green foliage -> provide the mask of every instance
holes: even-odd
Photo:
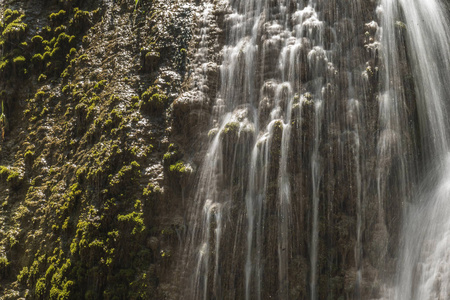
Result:
[[[13,61],[15,64],[24,63],[25,63],[26,60],[25,57],[21,56],[18,56],[14,58]]]
[[[79,31],[82,31],[91,26],[91,15],[89,11],[85,11],[78,9],[80,8],[75,8],[74,11],[74,15],[72,19],[70,20],[69,24],[73,25],[74,28]]]
[[[39,35],[35,35],[37,36],[32,37],[31,42],[36,45],[38,45],[42,44],[43,40],[43,37]]]
[[[21,175],[17,172],[11,171],[8,177],[7,178],[7,182],[13,182],[18,180],[20,176]]]
[[[9,60],[4,57],[3,57],[0,62],[0,73],[7,73],[9,71],[10,67],[10,65]]]
[[[28,267],[25,266],[19,273],[17,276],[17,281],[22,284],[25,284],[28,278],[29,274],[29,272]]]
[[[237,122],[231,122],[227,123],[222,131],[222,133],[226,135],[226,134],[237,133],[240,127],[239,123]]]
[[[62,222],[64,221],[63,227],[65,227],[62,229],[67,229],[67,228],[69,224],[65,224],[68,220],[66,219],[69,215],[71,211],[72,211],[79,200],[82,192],[79,183],[76,183],[72,185],[63,197],[63,201],[62,205],[57,205],[56,209],[55,207],[55,212],[58,217],[58,219]]]
[[[156,275],[148,268],[161,256],[152,252],[146,245],[149,235],[151,202],[163,194],[159,187],[149,186],[143,192],[144,182],[148,183],[148,175],[143,179],[143,171],[158,154],[150,155],[154,137],[144,136],[149,146],[143,146],[130,139],[142,117],[134,108],[141,107],[144,112],[163,112],[168,105],[168,98],[160,88],[150,88],[141,100],[137,95],[129,101],[109,96],[115,79],[102,73],[88,74],[82,85],[73,75],[78,73],[92,58],[78,52],[82,37],[93,23],[96,13],[78,9],[72,10],[75,1],[57,1],[51,8],[61,5],[65,11],[55,12],[39,22],[40,28],[25,25],[26,18],[18,11],[6,10],[1,29],[0,46],[4,53],[0,61],[0,80],[9,86],[27,85],[25,92],[35,96],[27,96],[23,115],[12,109],[21,109],[23,105],[11,105],[10,99],[23,101],[15,95],[3,98],[8,108],[8,115],[22,117],[13,123],[24,122],[22,130],[16,132],[24,136],[24,141],[1,153],[17,160],[5,160],[12,165],[0,167],[0,184],[4,192],[3,208],[14,209],[14,216],[4,223],[13,230],[2,238],[5,250],[12,263],[0,261],[0,275],[7,274],[9,282],[18,279],[15,284],[20,291],[27,291],[26,299],[119,299],[147,299],[153,296],[151,286],[156,284]],[[178,152],[170,148],[171,155],[166,160],[179,166],[174,172],[185,172],[186,166],[177,164]],[[23,81],[16,76],[26,64],[30,72]],[[138,83],[135,74],[130,73],[130,80],[125,80],[133,89]],[[108,123],[110,131],[103,132]],[[81,2],[86,7],[93,5]],[[28,89],[29,82],[34,88]]]
[[[120,226],[123,226],[126,230],[130,231],[132,235],[134,235],[142,233],[145,229],[145,227],[143,217],[143,213],[134,211],[126,215],[118,215],[117,219],[118,219]]]
[[[94,90],[98,92],[103,90],[107,83],[107,80],[102,80],[98,82],[97,82],[94,87]]]
[[[10,23],[13,20],[19,17],[21,14],[19,11],[15,10],[14,11],[8,8],[8,9],[5,10],[3,16],[3,20],[4,24]]]
[[[44,59],[43,55],[39,53],[32,55],[31,62],[34,64],[40,64]]]
[[[145,92],[141,95],[141,101],[142,99],[141,108],[144,112],[155,113],[162,112],[166,105],[168,100],[168,98],[158,87],[154,86],[152,86]]]
[[[34,156],[35,152],[31,150],[27,150],[24,155],[24,159],[26,161],[24,162],[31,163],[34,158]]]
[[[0,47],[2,51],[2,55],[0,61],[0,78],[8,79],[9,80],[18,77],[22,77],[24,76],[29,72],[25,69],[26,59],[24,55],[22,55],[22,49],[27,48],[28,44],[24,41],[27,29],[27,25],[22,21],[25,16],[17,11],[12,11],[8,9],[4,12],[3,19],[3,23],[0,22],[0,29],[1,33],[0,40]]]
[[[38,82],[42,82],[46,80],[47,78],[48,77],[44,74],[40,74],[38,78]]]
[[[49,61],[51,57],[51,51],[46,51],[45,53],[44,51],[43,57],[43,61]]]
[[[66,15],[66,11],[62,10],[58,11],[60,12],[55,13],[51,13],[49,16],[49,20],[55,24],[60,24],[63,20]]]
[[[23,180],[22,176],[19,172],[17,168],[11,168],[4,166],[0,166],[0,178],[10,184],[10,185],[13,189],[17,189],[21,184]]]
[[[72,56],[76,55],[77,51],[75,48],[71,48],[69,52],[69,55]]]
[[[9,176],[10,172],[9,168],[5,166],[0,166],[0,178],[5,179]]]
[[[170,172],[179,173],[185,173],[189,171],[189,167],[188,169],[185,164],[181,161],[178,161],[178,162],[174,164],[169,167]]]
[[[64,32],[68,29],[67,28],[65,25],[62,25],[54,29],[54,33],[57,35],[59,35],[59,34]]]
[[[39,278],[37,284],[36,282],[35,291],[35,295],[40,298],[43,298],[45,295],[47,291],[46,282],[45,283],[45,278],[41,277],[43,278]]]
[[[141,176],[140,165],[135,161],[134,161],[129,165],[123,166],[118,172],[118,173],[111,177],[109,184],[110,187],[112,191],[118,191],[125,188],[133,182],[137,180]]]
[[[73,43],[75,39],[75,36],[70,36],[63,32],[59,34],[55,44],[54,43],[54,48],[61,48],[65,51],[67,51],[72,48],[70,47]]]
[[[174,163],[179,160],[180,157],[181,159],[181,156],[177,149],[175,148],[173,144],[172,143],[169,147],[168,152],[165,153],[163,157],[163,160],[165,165],[169,165]]]
[[[1,256],[0,259],[0,279],[4,279],[5,277],[9,275],[9,269],[10,263],[6,257],[5,256]]]
[[[26,32],[27,28],[27,24],[23,23],[22,20],[25,16],[23,14],[18,17],[8,24],[7,23],[7,20],[4,24],[8,25],[3,28],[2,35],[2,40],[3,40],[8,43],[12,43],[20,41],[24,36]]]

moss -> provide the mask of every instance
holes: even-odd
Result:
[[[40,64],[44,59],[42,54],[38,53],[32,56],[31,61],[34,64]]]
[[[42,82],[46,80],[47,80],[47,76],[44,74],[40,74],[38,78],[38,82]]]
[[[11,188],[17,189],[21,184],[23,180],[23,178],[20,174],[19,172],[15,171],[11,171],[11,172],[7,178],[6,182],[7,181],[13,187]]]
[[[54,45],[55,48],[61,47],[63,50],[67,50],[67,51],[72,48],[69,46],[74,42],[75,38],[75,36],[70,36],[63,32],[59,34],[55,44]]]
[[[227,123],[222,131],[222,134],[226,134],[225,135],[233,133],[237,133],[240,127],[240,124],[237,122],[230,122],[228,123]]]
[[[65,85],[64,87],[63,85],[62,92],[64,93],[68,93],[69,92],[71,88],[70,85]]]
[[[13,61],[16,65],[17,64],[25,63],[26,61],[25,57],[21,56],[18,56],[14,58]]]
[[[4,180],[10,184],[13,188],[15,188],[19,187],[22,182],[23,178],[19,172],[18,169],[14,168],[10,168],[5,166],[0,166],[0,179]]]
[[[67,27],[63,25],[61,25],[54,29],[54,33],[57,34],[57,35],[62,33],[66,31],[67,29]]]
[[[44,297],[47,291],[46,282],[45,283],[45,278],[39,278],[37,282],[35,287],[35,291],[34,292],[37,297],[42,298]]]
[[[66,61],[69,62],[71,62],[73,57],[75,57],[77,53],[77,52],[76,48],[71,48],[69,52],[66,57]]]
[[[219,131],[217,128],[215,128],[211,129],[208,133],[208,137],[211,138],[215,136],[216,136]]]
[[[141,99],[142,101],[141,105],[141,109],[146,112],[153,113],[161,112],[165,107],[166,103],[167,105],[168,98],[158,87],[152,86],[145,92],[141,95]]]
[[[78,21],[89,18],[89,11],[85,11],[78,9],[80,8],[75,8],[74,11],[75,14],[73,18],[74,21]]]
[[[27,24],[23,23],[22,20],[25,16],[26,15],[21,15],[5,27],[2,33],[2,37],[6,42],[11,43],[17,42],[21,40],[25,35],[27,28]]]
[[[60,24],[64,19],[66,15],[66,11],[62,10],[60,10],[60,11],[56,13],[52,13],[49,15],[49,19],[52,23],[56,24]]]
[[[190,167],[185,165],[186,164],[182,161],[177,161],[177,162],[169,167],[169,171],[173,173],[181,173],[179,174],[186,173],[190,173],[191,171]]]
[[[102,80],[98,82],[97,82],[94,87],[94,90],[98,92],[103,90],[107,83],[107,80]]]
[[[0,74],[7,75],[8,71],[9,72],[11,65],[10,66],[10,61],[7,59],[5,59],[4,56],[0,62]]]
[[[166,165],[170,165],[174,163],[180,159],[181,157],[180,153],[178,151],[172,143],[169,147],[168,152],[165,153],[163,157],[164,164]]]
[[[24,155],[24,160],[27,161],[32,161],[34,157],[35,153],[35,152],[31,150],[27,150]]]
[[[79,56],[77,60],[80,62],[88,62],[89,60],[89,56],[88,58],[87,54],[82,54],[84,55]]]
[[[25,284],[28,278],[29,274],[29,272],[28,267],[24,266],[17,276],[17,281],[22,284]]]
[[[60,77],[62,78],[66,78],[69,77],[71,73],[70,70],[71,72],[71,67],[69,66],[61,73]]]
[[[155,186],[154,184],[149,183],[147,187],[143,189],[143,196],[148,197],[146,196],[151,196],[157,194],[161,194],[161,190],[159,186]]]
[[[10,22],[14,19],[20,16],[21,14],[20,12],[16,10],[12,10],[8,8],[8,9],[5,10],[3,14],[3,22],[6,24]]]
[[[72,19],[69,22],[76,30],[81,31],[85,30],[91,26],[91,21],[90,12],[81,10],[79,8],[75,8],[74,11],[74,15]]]
[[[140,164],[134,161],[129,164],[125,165],[116,173],[109,174],[108,179],[108,186],[107,184],[108,191],[115,195],[119,195],[124,193],[129,192],[129,187],[136,183],[142,175],[141,172],[141,168]],[[92,171],[86,176],[89,178]],[[119,151],[118,149],[113,151]]]
[[[130,213],[125,215],[118,215],[117,219],[119,222],[119,226],[121,226],[126,229],[124,230],[130,231],[131,235],[134,235],[139,234],[144,232],[145,228],[143,217],[143,213],[134,211]]]
[[[50,51],[46,51],[46,53],[45,51],[42,57],[42,60],[45,61],[46,61],[50,60],[51,56],[51,52]]]
[[[58,1],[66,12],[61,24],[55,29],[57,12],[46,21],[53,26],[40,29],[30,26],[31,36],[38,33],[31,40],[17,40],[12,49],[21,49],[3,58],[6,72],[4,83],[11,78],[15,65],[22,64],[23,60],[14,58],[21,56],[30,64],[31,75],[30,80],[20,81],[26,89],[7,98],[23,102],[22,93],[27,99],[23,114],[19,111],[23,105],[10,105],[11,115],[20,118],[13,123],[21,137],[14,137],[14,142],[3,145],[2,154],[8,163],[21,168],[7,167],[1,169],[5,174],[0,176],[0,184],[5,192],[3,201],[7,209],[26,208],[27,212],[14,215],[21,228],[18,232],[3,238],[6,251],[14,263],[7,281],[1,281],[9,287],[16,276],[18,282],[13,284],[21,291],[28,290],[28,296],[22,293],[15,298],[23,297],[33,299],[81,299],[86,295],[93,299],[109,298],[132,299],[153,297],[152,288],[145,290],[149,283],[149,276],[156,276],[147,270],[160,256],[146,248],[148,224],[156,221],[149,219],[150,200],[159,195],[158,188],[151,189],[152,196],[143,197],[143,182],[148,183],[148,173],[141,179],[143,171],[159,154],[148,155],[156,139],[152,133],[145,132],[147,124],[140,122],[143,116],[130,107],[137,108],[141,100],[137,95],[130,100],[113,97],[110,101],[111,88],[116,89],[117,80],[102,72],[86,73],[82,63],[91,61],[91,57],[82,55],[77,58],[77,49],[85,32],[80,33],[78,24],[71,25],[67,22],[73,14],[80,18],[81,26],[92,25],[93,13],[71,11],[74,1]],[[106,122],[118,127],[120,135],[112,136],[101,130]],[[128,83],[132,89],[138,88],[137,75],[131,68]],[[167,107],[168,98],[158,88],[147,100],[155,100],[154,94],[161,94],[164,103],[161,112]],[[148,143],[148,147],[137,144],[133,138],[136,132]],[[23,180],[17,192],[11,190],[10,186],[14,180]],[[85,122],[86,130],[78,134],[77,127],[80,121]],[[85,103],[80,120],[76,106],[80,103]],[[57,78],[67,67],[67,80]],[[7,88],[16,87],[15,81],[11,80]],[[13,144],[23,137],[27,143]],[[86,79],[83,85],[79,84],[79,76]],[[72,261],[62,270],[68,257]],[[35,83],[47,79],[46,85]],[[141,198],[142,202],[129,200]],[[92,128],[93,135],[86,133]],[[24,173],[28,180],[21,179]],[[9,144],[13,145],[15,149],[9,149]],[[42,91],[35,90],[42,85]],[[85,7],[93,4],[82,3]],[[91,83],[89,79],[100,82]],[[57,4],[48,7],[53,9]],[[22,202],[24,192],[26,196]]]
[[[46,94],[43,90],[40,90],[35,94],[34,99],[39,100],[43,100],[43,98],[44,98]]]
[[[132,96],[131,99],[131,103],[133,108],[134,108],[138,107],[139,103],[139,96]]]
[[[50,41],[48,40],[43,40],[42,44],[45,46],[45,50],[47,51],[51,51],[51,50],[53,46],[56,41],[57,40],[53,37]]]
[[[57,47],[55,47],[55,49],[54,47],[50,53],[50,57],[53,59],[57,59],[61,56],[62,52],[61,48]]]
[[[0,279],[4,279],[9,275],[9,271],[10,263],[6,257],[5,256],[1,256],[3,257],[0,257]]]

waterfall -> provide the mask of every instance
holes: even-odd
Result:
[[[388,299],[447,299],[450,295],[449,283],[450,275],[450,263],[448,251],[450,244],[450,202],[450,186],[448,102],[450,98],[450,89],[448,85],[450,78],[450,36],[448,30],[450,25],[444,8],[440,2],[435,0],[425,1],[418,0],[410,1],[399,0],[397,1],[381,1],[380,10],[386,70],[386,101],[390,104],[384,104],[391,121],[390,127],[399,126],[395,117],[395,103],[399,101],[399,97],[405,97],[405,91],[395,86],[399,76],[400,65],[397,50],[402,39],[407,50],[409,63],[414,83],[414,96],[417,107],[420,135],[420,147],[422,162],[418,186],[414,195],[405,208],[401,244],[395,285],[389,293]]]
[[[447,251],[450,241],[450,206],[445,203],[450,195],[450,164],[446,100],[450,98],[450,72],[448,23],[438,0],[383,0],[379,2],[358,0],[222,0],[204,4],[199,16],[202,27],[195,63],[199,66],[192,76],[197,83],[197,91],[186,94],[206,102],[211,96],[211,120],[205,151],[190,200],[181,274],[183,299],[437,299],[448,298],[446,282],[450,279]],[[217,5],[227,8],[223,21],[225,40],[221,53],[217,90],[208,87],[208,38],[211,15]]]

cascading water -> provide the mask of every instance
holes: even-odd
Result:
[[[449,221],[450,211],[450,174],[448,134],[449,130],[448,115],[450,92],[448,85],[450,78],[450,36],[448,30],[450,26],[445,10],[441,3],[435,0],[395,1],[383,0],[379,10],[381,16],[385,63],[387,72],[386,81],[387,92],[384,106],[391,113],[403,90],[394,86],[401,69],[397,52],[399,37],[394,34],[400,30],[404,31],[403,36],[413,79],[420,131],[420,149],[423,162],[420,183],[413,201],[406,208],[402,234],[402,243],[399,253],[399,261],[395,286],[388,294],[388,299],[448,299],[450,295],[450,259],[448,250],[450,246],[450,225]],[[395,112],[389,116],[396,123]]]
[[[357,16],[359,9],[357,3],[350,9],[342,8],[342,20],[329,13],[321,18],[319,10],[329,11],[327,4],[311,1],[243,1],[232,1],[225,22],[227,29],[227,43],[223,50],[223,62],[220,68],[220,87],[213,109],[213,123],[218,127],[210,131],[211,141],[200,172],[191,217],[191,236],[186,247],[188,260],[187,268],[196,270],[186,293],[193,299],[231,299],[306,298],[319,299],[318,285],[320,272],[318,268],[327,268],[325,261],[319,262],[320,208],[321,194],[325,167],[321,151],[326,136],[330,135],[323,123],[339,127],[334,110],[344,110],[350,117],[341,130],[349,131],[347,141],[341,148],[354,147],[355,139],[354,134],[361,112],[353,90],[352,81],[361,81],[363,68],[356,72],[347,66],[353,42],[347,28],[352,26],[347,18]],[[356,237],[354,260],[359,260],[361,219],[353,232]],[[340,80],[346,82],[345,90],[337,91]],[[343,103],[333,103],[338,95],[343,98]],[[338,58],[341,54],[347,55],[345,64]],[[361,205],[361,187],[359,187],[358,205]],[[356,158],[345,158],[360,162],[359,152]],[[346,31],[341,37],[337,37],[337,31]],[[336,27],[328,26],[334,20]]]
[[[188,230],[183,258],[183,299],[376,299],[382,297],[397,299],[430,299],[436,295],[445,298],[447,272],[441,261],[445,260],[446,237],[450,230],[445,202],[450,184],[446,178],[448,149],[445,100],[450,94],[445,85],[449,80],[449,47],[446,20],[436,0],[382,0],[377,9],[375,1],[313,0],[225,0],[220,4],[228,7],[224,22],[226,40],[221,53],[220,79],[215,97],[208,86],[207,34],[209,30],[202,29],[196,61],[200,67],[193,75],[198,91],[186,94],[204,100],[211,96],[211,128],[206,153],[196,179],[196,186],[189,211]],[[400,232],[404,237],[398,267],[398,280],[395,288],[385,284],[382,296],[383,277],[392,274]],[[424,190],[421,199],[406,212],[403,234],[401,230],[402,209],[412,198],[412,187],[422,179]],[[207,27],[216,3],[205,4],[200,23]],[[381,22],[380,27],[373,19],[376,11]],[[417,247],[417,241],[423,241],[423,247]]]

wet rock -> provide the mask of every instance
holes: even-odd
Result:
[[[160,60],[160,55],[158,52],[152,51],[148,51],[144,56],[143,70],[148,72],[152,72],[157,71]]]
[[[184,94],[178,98],[172,103],[173,127],[174,131],[182,134],[189,138],[192,134],[204,131],[209,123],[209,118],[210,116],[208,104],[205,102],[205,98],[203,94],[199,92],[190,92]]]

